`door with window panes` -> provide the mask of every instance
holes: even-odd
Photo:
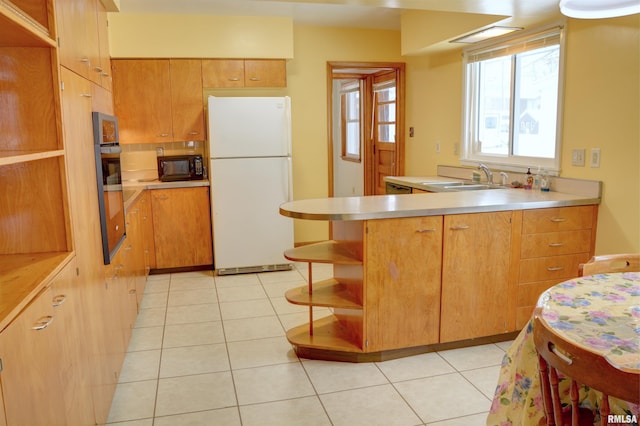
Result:
[[[373,87],[373,123],[372,128],[373,154],[374,158],[373,165],[374,187],[375,194],[386,194],[384,176],[393,176],[397,174],[396,159],[396,151],[397,147],[396,140],[396,81],[395,72],[389,73],[375,77]]]

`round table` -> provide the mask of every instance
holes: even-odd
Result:
[[[613,365],[640,375],[640,272],[600,274],[572,279],[553,286],[540,296],[538,303],[543,318],[554,331],[571,341],[607,358]],[[533,321],[529,321],[527,325],[513,342],[504,357],[490,413],[487,419],[487,425],[537,425],[543,415],[543,406],[539,382],[537,355],[533,339]],[[633,414],[640,417],[640,406],[615,400],[611,407],[613,414]],[[580,394],[581,405],[590,408],[595,407],[598,392],[582,387]]]

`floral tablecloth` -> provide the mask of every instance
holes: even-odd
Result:
[[[640,373],[640,273],[617,273],[596,275],[577,278],[558,284],[542,294],[538,302],[543,318],[556,331],[574,342],[606,357],[615,365]],[[520,426],[537,425],[543,415],[543,405],[539,381],[537,356],[533,338],[533,324],[531,320],[513,342],[504,357],[491,409],[486,422],[487,426],[503,426],[516,425]],[[630,414],[640,418],[640,406],[622,401],[613,401],[611,408],[612,414]],[[584,386],[580,391],[581,405],[590,408],[597,408],[599,394]],[[561,380],[561,393],[568,398],[568,380]]]

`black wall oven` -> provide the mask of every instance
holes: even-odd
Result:
[[[124,240],[126,234],[124,205],[120,158],[121,148],[119,144],[118,121],[116,117],[93,111],[93,126],[97,181],[99,209],[102,237],[104,264],[110,264],[118,249]]]

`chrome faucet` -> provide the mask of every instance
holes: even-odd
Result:
[[[478,169],[482,170],[485,174],[487,178],[487,182],[490,184],[494,183],[493,182],[493,175],[492,171],[485,165],[486,164],[480,163],[478,167]]]
[[[508,184],[508,174],[505,172],[500,172],[500,176],[502,177],[502,186],[507,186]]]

